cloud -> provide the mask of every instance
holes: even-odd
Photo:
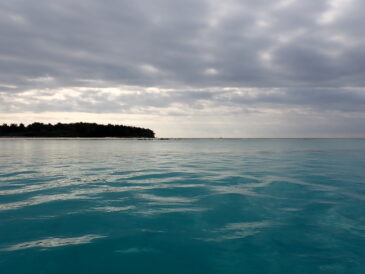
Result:
[[[313,0],[245,1],[188,0],[183,2],[162,0],[132,2],[111,0],[106,3],[94,0],[85,1],[5,0],[0,2],[0,33],[2,40],[0,47],[0,112],[9,115],[17,113],[66,113],[70,117],[77,112],[106,114],[110,113],[130,115],[159,115],[161,120],[167,116],[173,119],[189,116],[204,123],[204,118],[214,113],[223,117],[231,115],[232,120],[239,115],[250,113],[252,119],[259,122],[261,113],[282,113],[281,123],[286,123],[285,113],[292,112],[304,114],[301,119],[307,120],[315,113],[330,119],[333,113],[351,123],[350,117],[364,115],[365,54],[363,50],[365,43],[364,17],[365,5],[361,0],[344,1],[340,0],[320,1]],[[275,119],[268,117],[272,125],[276,125]],[[164,126],[156,124],[158,130]],[[213,126],[208,130],[215,131]]]
[[[348,112],[363,112],[363,107],[365,103],[365,93],[363,88],[352,87],[348,88],[223,88],[181,89],[160,89],[129,86],[115,88],[68,88],[53,90],[31,90],[15,94],[3,93],[0,98],[1,106],[0,110],[8,113],[21,111],[38,112],[53,111],[68,112],[117,113],[124,113],[135,114],[148,111],[160,114],[169,109],[189,113],[195,110],[210,112],[218,108],[239,109],[243,111],[254,107],[259,110],[290,108],[302,108],[314,110]]]

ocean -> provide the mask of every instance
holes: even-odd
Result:
[[[0,274],[37,273],[89,273],[174,273],[225,273],[291,273],[365,273],[365,139],[181,139],[159,140],[104,140],[0,139]]]

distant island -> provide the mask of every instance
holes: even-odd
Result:
[[[77,123],[69,123],[45,124],[36,122],[26,126],[23,124],[6,124],[0,125],[0,137],[75,137],[96,138],[107,137],[130,138],[154,138],[155,134],[152,130],[143,128],[120,125],[113,125],[111,124],[105,125],[93,123],[85,123],[81,122]]]

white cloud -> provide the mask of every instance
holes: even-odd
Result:
[[[351,7],[353,3],[352,4],[353,0],[328,0],[329,9],[327,10],[322,14],[321,15],[319,19],[319,23],[324,24],[331,24],[345,14],[349,7]]]

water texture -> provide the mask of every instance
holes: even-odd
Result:
[[[279,273],[365,273],[365,139],[262,139],[138,140],[5,140],[0,140],[0,274],[36,273]]]

